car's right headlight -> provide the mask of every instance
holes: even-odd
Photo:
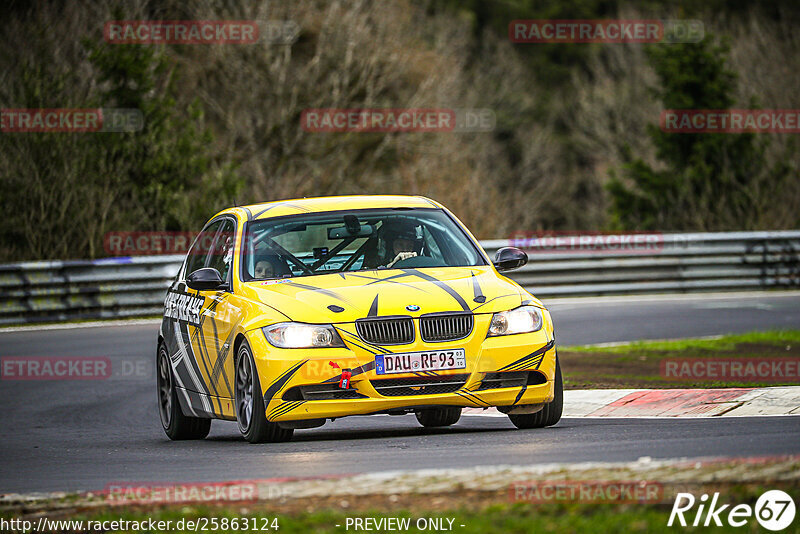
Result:
[[[509,311],[494,313],[489,327],[488,336],[497,336],[535,332],[542,328],[543,323],[543,319],[541,310],[534,306],[525,305]]]
[[[290,322],[285,322],[263,327],[262,329],[268,341],[274,346],[280,348],[314,348],[337,347],[346,347],[338,333],[332,325],[320,325]]]

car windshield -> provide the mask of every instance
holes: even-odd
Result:
[[[444,211],[437,209],[390,209],[386,210],[364,210],[284,217],[251,222],[246,225],[243,243],[243,280],[248,281],[374,269],[445,267],[485,265],[485,260],[465,233]]]

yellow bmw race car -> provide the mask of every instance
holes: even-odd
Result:
[[[463,407],[482,408],[497,407],[519,428],[546,427],[559,422],[562,410],[563,388],[551,316],[541,303],[516,283],[499,273],[525,265],[528,255],[510,246],[499,250],[492,262],[474,237],[454,215],[437,202],[418,196],[347,196],[281,201],[227,209],[214,216],[199,234],[168,291],[157,347],[158,395],[162,427],[171,439],[202,439],[208,434],[212,418],[236,421],[243,436],[250,442],[287,441],[296,429],[320,427],[329,419],[355,415],[415,413],[420,424],[429,428],[457,423]]]

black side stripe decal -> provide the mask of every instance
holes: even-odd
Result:
[[[368,313],[368,317],[374,317],[378,316],[378,300],[379,296],[377,293],[371,305]]]
[[[483,406],[489,407],[490,405],[475,395],[465,390],[457,391],[456,390],[456,394],[470,401],[474,404],[479,407],[485,407]]]
[[[211,362],[211,356],[205,348],[205,337],[203,331],[203,326],[205,321],[209,316],[207,312],[214,311],[220,300],[213,299],[211,304],[205,309],[205,313],[201,312],[200,322],[195,328],[194,334],[190,337],[190,347],[192,342],[197,344],[199,355],[209,381],[207,385],[209,396],[212,397],[211,402],[213,407],[213,397],[216,397],[219,411],[222,414],[222,409],[220,395],[213,378],[213,372],[209,371],[208,362]],[[216,335],[217,330],[215,322],[212,317],[211,321],[214,332],[215,345],[218,350]],[[201,382],[203,375],[199,375]],[[189,326],[187,323],[187,334]],[[213,390],[213,395],[210,391]]]
[[[464,388],[459,391],[473,398],[486,405],[487,406],[491,406],[487,402],[480,398],[477,393],[475,393],[472,389]]]
[[[273,204],[268,206],[251,217],[254,219],[257,219],[262,215],[271,209],[281,205],[280,203],[276,204]]]
[[[473,312],[478,309],[487,304],[490,303],[495,300],[502,298],[513,296],[520,296],[516,293],[512,293],[510,294],[506,294],[497,296],[492,298],[488,300],[485,300],[482,302],[477,306],[473,308],[472,309]]]
[[[297,282],[293,280],[289,279],[287,283],[291,286],[309,290],[316,292],[347,303],[351,304],[353,303],[341,295],[333,291],[304,284]]]
[[[178,333],[182,338],[188,358],[185,362],[187,369],[187,374],[190,370],[187,368],[191,367],[191,371],[193,371],[199,383],[195,384],[193,379],[190,383],[199,389],[199,392],[210,396],[211,392],[203,379],[199,366],[199,361],[204,361],[202,356],[198,359],[191,342],[193,337],[189,332],[189,324],[184,321],[177,321],[176,324]]]
[[[294,401],[286,403],[280,405],[271,412],[267,418],[269,420],[273,420],[278,417],[287,413],[295,409],[307,401]]]
[[[551,349],[552,349],[555,344],[555,340],[552,340],[544,346],[530,354],[523,357],[509,364],[498,370],[498,371],[519,370],[523,370],[535,364],[537,369],[539,364],[540,364],[544,354]],[[537,363],[536,359],[541,356],[541,357]]]
[[[278,202],[268,206],[253,216],[253,218],[258,219],[262,215],[268,211],[274,208],[278,207],[287,206],[298,210],[303,212],[307,212],[311,211],[310,209],[293,203],[287,202]]]
[[[222,376],[230,397],[233,397],[233,391],[229,382],[227,375],[222,372],[226,361],[231,352],[231,347],[235,330],[232,329],[223,346],[223,350],[219,352],[212,373],[212,380],[215,384],[219,381],[219,377]]]
[[[527,388],[527,384],[524,384],[521,389],[519,393],[515,399],[513,405],[516,405],[520,400],[525,392]]]
[[[268,406],[272,399],[282,388],[289,380],[308,360],[306,359],[295,365],[286,371],[277,379],[269,387],[264,394],[264,403],[265,407]]]
[[[374,369],[375,365],[374,360],[369,362],[351,370],[351,377],[357,376],[357,375],[365,373]],[[341,372],[339,375],[326,380],[321,383],[328,383],[339,382],[341,379]]]
[[[408,277],[414,274],[407,272],[400,272],[402,273],[392,275],[384,278],[364,275],[353,275],[363,278],[372,280],[373,281],[366,285],[369,285],[376,283],[383,282],[394,281],[394,279]]]
[[[486,297],[483,295],[482,290],[478,281],[478,279],[473,271],[471,278],[472,280],[474,296],[473,301],[479,303],[483,303],[486,301]]]
[[[447,284],[433,277],[415,269],[407,269],[404,271],[411,273],[420,278],[433,283],[448,293],[457,301],[464,311],[471,311],[470,307],[468,306],[466,302],[460,294]]]
[[[367,283],[367,285],[372,285],[380,283],[392,283],[401,285],[428,294],[430,293],[423,288],[416,285],[406,283],[397,281],[394,279],[406,277],[413,275],[410,273],[402,272],[404,273],[397,274],[384,278],[378,278],[366,276],[359,276],[359,277],[372,280],[371,282]]]
[[[363,340],[355,334],[337,326],[337,330],[346,334],[347,336],[347,341],[351,344],[373,354],[381,353],[384,354],[392,354],[393,352],[381,346],[370,343]]]

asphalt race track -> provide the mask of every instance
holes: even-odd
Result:
[[[296,431],[292,443],[251,445],[240,439],[235,423],[214,422],[209,439],[199,442],[170,442],[161,430],[157,412],[153,361],[157,324],[0,332],[0,356],[103,356],[111,358],[118,373],[104,381],[1,381],[0,400],[3,407],[0,447],[0,493],[66,490],[98,490],[114,482],[187,482],[353,473],[385,470],[586,461],[631,461],[643,456],[658,458],[725,456],[760,456],[800,452],[800,417],[702,419],[566,419],[551,429],[516,431],[506,418],[466,416],[451,429],[424,430],[412,416],[355,417],[338,420],[317,429]],[[796,327],[800,324],[800,293],[588,299],[552,302],[558,343],[577,344],[714,335],[731,332]]]

